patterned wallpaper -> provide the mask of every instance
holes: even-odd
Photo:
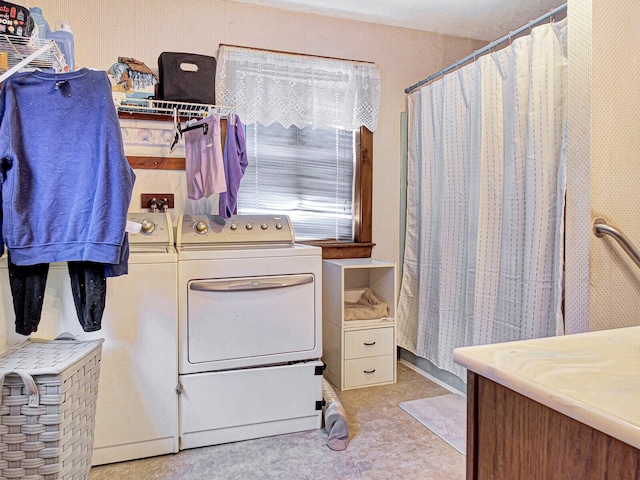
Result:
[[[566,266],[566,320],[568,333],[640,325],[640,271],[613,239],[595,237],[591,231],[594,218],[602,217],[625,234],[635,245],[640,247],[639,197],[640,187],[640,136],[637,131],[640,120],[640,81],[635,63],[628,53],[639,51],[640,41],[637,25],[640,20],[640,5],[634,0],[593,2],[589,0],[569,0],[569,134]]]
[[[591,132],[590,128],[591,104],[591,1],[579,0],[568,0],[568,70],[569,78],[567,180],[565,243],[565,333],[585,332],[589,330],[589,269],[590,215],[590,180]]]
[[[635,55],[640,49],[640,4],[635,0],[611,0],[602,2],[593,2],[592,11],[591,166],[591,222],[597,217],[602,217],[619,229],[640,249],[640,136],[638,132],[640,121],[640,80]],[[640,324],[640,270],[612,238],[599,238],[590,234],[590,307],[589,330],[599,330]]]

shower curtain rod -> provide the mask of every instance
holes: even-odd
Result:
[[[542,23],[568,7],[566,2],[525,25],[511,32],[497,40],[490,43],[478,50],[449,66],[411,86],[405,89],[405,93],[409,93],[423,85],[455,69],[469,61],[474,60],[481,55],[501,44],[534,27]]]

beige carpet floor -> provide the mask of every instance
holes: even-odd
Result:
[[[430,381],[400,362],[398,368],[398,383],[391,385],[336,392],[347,412],[351,443],[345,451],[333,451],[326,446],[326,432],[322,429],[182,451],[175,454],[91,468],[90,480],[136,479],[185,480],[238,480],[261,479],[296,480],[414,479],[437,480],[463,480],[465,476],[465,457],[400,408],[398,403],[449,393],[446,389]]]

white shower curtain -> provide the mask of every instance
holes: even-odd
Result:
[[[531,34],[514,40],[509,47],[487,54],[474,62],[416,91],[409,96],[409,143],[406,244],[398,311],[398,345],[466,381],[465,370],[453,362],[453,349],[457,347],[562,334],[562,255],[567,108],[566,20],[533,28]]]

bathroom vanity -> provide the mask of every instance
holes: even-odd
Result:
[[[558,479],[594,480],[607,479],[640,480],[640,326],[523,341],[459,348],[454,351],[454,360],[468,369],[467,398],[467,480]]]

